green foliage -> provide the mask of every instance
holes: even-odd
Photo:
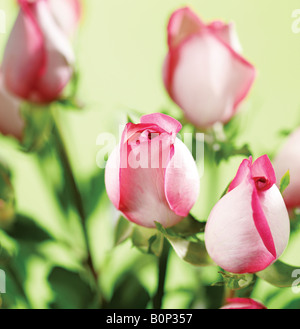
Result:
[[[276,261],[276,262],[268,267],[264,270],[256,273],[256,275],[260,278],[277,287],[292,287],[295,281],[295,276],[294,278],[292,274],[295,270],[299,270],[299,267],[290,266],[290,265],[284,263],[279,260]]]
[[[25,127],[24,136],[21,143],[22,150],[26,152],[39,152],[46,146],[50,136],[53,126],[53,121],[51,117],[51,110],[50,106],[35,105],[28,103],[23,103],[21,111],[23,118],[25,122]]]
[[[196,238],[192,235],[187,238],[183,238],[181,234],[178,234],[171,229],[166,229],[160,224],[156,222],[156,226],[159,231],[165,236],[170,243],[177,255],[183,260],[187,262],[196,266],[200,266],[215,265],[209,256],[206,250],[204,242]],[[188,239],[190,238],[195,238],[192,240]]]
[[[104,308],[111,309],[145,309],[150,301],[150,296],[148,292],[140,282],[138,278],[137,278],[133,273],[129,272],[124,274],[122,278],[116,283],[111,300]]]
[[[133,232],[133,225],[126,219],[122,216],[120,216],[117,223],[114,234],[114,245],[116,246],[127,240],[132,234]]]
[[[218,142],[218,143],[213,145],[213,146],[215,153],[215,160],[218,165],[222,160],[229,160],[230,157],[235,156],[243,156],[248,157],[252,155],[252,153],[250,149],[248,144],[244,144],[244,145],[240,147],[236,147],[235,145],[230,142],[225,141],[227,142]]]
[[[21,214],[18,214],[15,219],[13,223],[10,227],[5,230],[8,235],[16,240],[21,241],[32,243],[39,243],[44,242],[53,238],[46,229],[42,228],[36,221],[29,217]]]
[[[163,243],[163,237],[161,233],[154,229],[146,228],[136,225],[135,225],[133,229],[131,237],[132,243],[132,244],[144,253],[153,254],[159,257],[162,251]]]
[[[224,285],[228,288],[232,290],[240,290],[245,288],[249,286],[255,282],[255,276],[252,274],[235,274],[227,272],[221,271],[219,271],[222,277],[222,281],[212,284],[215,286],[220,286]]]
[[[52,268],[52,270],[48,278],[49,283],[54,293],[54,297],[51,304],[51,308],[60,309],[84,309],[93,307],[97,307],[96,306],[95,294],[88,281],[84,276],[76,272],[59,267]]]
[[[288,170],[285,175],[282,178],[280,184],[280,191],[282,195],[283,193],[290,183],[290,174]]]

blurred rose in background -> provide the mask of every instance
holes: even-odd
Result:
[[[280,151],[279,151],[274,160],[274,167],[277,177],[280,178],[284,176],[288,170],[289,171],[290,177],[290,184],[285,190],[283,194],[286,205],[288,209],[292,209],[300,206],[300,142],[300,128],[298,128],[290,135]]]
[[[198,128],[207,128],[218,122],[226,123],[236,112],[239,105],[249,92],[255,77],[255,68],[245,59],[239,53],[241,49],[233,24],[226,24],[221,21],[215,21],[209,24],[204,23],[188,8],[183,8],[173,12],[168,25],[168,42],[169,50],[163,67],[163,77],[166,88],[170,96],[183,111],[186,118]]]
[[[3,60],[1,67],[3,78],[4,87],[11,93],[18,97],[31,102],[40,103],[48,103],[58,98],[66,85],[72,77],[74,61],[75,57],[70,42],[66,33],[62,28],[63,22],[62,15],[65,15],[64,10],[72,7],[66,5],[61,7],[57,1],[54,3],[42,0],[37,0],[33,2],[28,0],[19,0],[20,11],[9,38],[5,50]],[[65,16],[63,16],[67,23],[63,28],[69,32],[74,29],[74,23],[78,20],[78,15],[74,18],[69,20],[68,9]],[[56,14],[58,10],[60,11],[60,15]],[[60,6],[55,11],[56,6]]]

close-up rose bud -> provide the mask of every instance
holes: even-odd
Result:
[[[267,309],[264,305],[250,298],[230,298],[232,299],[227,299],[227,304],[220,309]]]
[[[163,67],[163,78],[167,91],[174,102],[182,109],[187,120],[200,128],[207,128],[218,122],[227,123],[236,112],[240,103],[247,95],[255,78],[255,68],[237,52],[241,49],[234,29],[234,25],[216,21],[206,25],[190,8],[183,8],[173,12],[168,25],[168,44],[169,50]]]
[[[288,209],[292,209],[300,206],[300,151],[300,128],[297,128],[288,138],[286,142],[275,158],[274,162],[274,167],[276,175],[279,179],[285,175],[288,170],[290,175],[290,183],[283,193],[284,200]]]
[[[144,227],[155,227],[155,220],[165,227],[173,226],[188,215],[198,196],[200,180],[195,162],[190,152],[183,142],[176,137],[182,126],[178,121],[166,115],[157,113],[143,116],[139,124],[128,123],[123,132],[120,145],[116,147],[108,159],[105,175],[105,182],[108,195],[115,207],[122,212],[127,219]]]
[[[2,78],[0,75],[0,134],[12,136],[20,140],[22,139],[23,132],[24,126],[24,122],[21,116],[20,111],[20,107],[21,105],[19,100],[15,98],[7,92],[4,88]]]
[[[4,81],[4,85],[7,90],[16,96],[31,102],[42,103],[48,103],[58,98],[71,77],[73,72],[74,54],[69,41],[67,37],[60,27],[56,22],[51,10],[50,10],[48,1],[44,0],[37,0],[33,1],[25,0],[19,0],[20,11],[8,40],[4,53],[3,62],[1,67]]]
[[[264,269],[275,261],[283,252],[288,243],[290,230],[290,225],[288,213],[280,192],[276,185],[276,177],[271,162],[266,154],[252,163],[252,158],[243,160],[239,168],[236,176],[229,186],[228,193],[222,198],[219,201],[212,210],[208,219],[205,231],[205,239],[207,250],[212,259],[222,268],[228,272],[237,273],[252,273],[260,271]]]

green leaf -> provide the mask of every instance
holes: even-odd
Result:
[[[43,228],[39,225],[32,219],[24,215],[19,214],[15,219],[13,225],[6,229],[6,233],[11,237],[17,240],[22,241],[34,243],[40,243],[54,238]]]
[[[34,105],[30,103],[23,103],[21,110],[22,116],[25,122],[24,138],[22,140],[21,146],[24,152],[32,152],[41,151],[45,146],[49,140],[53,126],[53,121],[51,118],[50,106],[44,105]]]
[[[216,286],[224,285],[228,287],[229,289],[234,290],[238,290],[243,289],[247,287],[252,284],[255,280],[255,278],[253,274],[237,274],[226,272],[220,271],[219,273],[221,274],[222,278],[223,281],[212,284]]]
[[[280,191],[282,195],[283,193],[290,183],[290,174],[289,169],[284,176],[282,178],[280,184]]]
[[[199,222],[201,221],[196,220],[193,216],[189,214],[189,215],[176,225],[170,228],[170,230],[180,237],[184,237],[193,236],[199,233],[203,233],[205,229],[206,222],[204,221]]]
[[[215,144],[212,146],[215,152],[215,159],[217,164],[218,164],[223,160],[228,160],[230,157],[235,156],[243,156],[248,157],[252,155],[252,153],[248,145],[249,144],[245,144],[241,147],[237,147],[230,142],[226,141],[227,142],[219,142]]]
[[[54,299],[51,305],[52,308],[59,309],[84,309],[88,308],[92,306],[95,299],[95,295],[90,285],[85,278],[82,277],[79,273],[59,267],[54,267],[51,272],[48,278],[49,284],[50,284],[55,295]]]
[[[7,249],[1,244],[0,245],[0,266],[1,266],[5,265],[11,261],[12,257],[12,252]]]
[[[131,222],[130,222],[122,216],[120,216],[115,229],[114,244],[116,246],[120,244],[126,240],[130,237],[133,231],[133,227]]]
[[[182,259],[187,262],[196,266],[202,266],[215,265],[209,256],[206,250],[204,242],[199,240],[196,242],[192,241],[179,237],[174,234],[170,234],[161,224],[156,222],[157,229],[166,237],[172,246],[177,255]]]
[[[116,285],[110,303],[105,307],[108,309],[145,309],[150,300],[149,294],[142,284],[141,284],[136,276],[132,273],[128,273],[122,277],[120,281]]]
[[[82,197],[83,197],[85,213],[86,217],[87,217],[91,216],[99,205],[100,202],[104,192],[105,192],[104,173],[105,173],[104,169],[101,169],[96,172],[93,176],[89,178],[87,182],[83,184],[83,188]]]
[[[152,254],[151,253],[159,257],[162,250],[163,242],[162,236],[161,238],[161,233],[159,232],[155,229],[147,228],[136,225],[135,225],[133,229],[133,231],[131,237],[133,245],[143,252]]]
[[[149,244],[148,253],[151,253],[157,256],[158,258],[161,254],[163,249],[164,237],[162,233],[157,232],[157,234],[153,236],[149,239]]]
[[[292,287],[293,284],[295,284],[296,277],[294,276],[293,275],[294,271],[299,271],[300,267],[300,266],[296,267],[286,264],[278,260],[275,263],[268,267],[264,270],[256,273],[256,275],[260,278],[273,285],[277,287]]]

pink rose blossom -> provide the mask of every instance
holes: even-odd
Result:
[[[18,0],[20,7],[20,11],[8,40],[1,69],[3,75],[5,88],[11,93],[19,97],[28,101],[40,103],[48,103],[58,98],[71,77],[73,72],[74,55],[69,40],[56,21],[50,9],[48,0],[37,0],[33,1],[25,0]]]
[[[278,183],[280,183],[280,180],[286,173],[289,169],[290,177],[290,184],[283,193],[284,200],[288,209],[292,209],[300,206],[300,154],[299,150],[300,140],[300,127],[295,132],[291,134],[281,150],[276,157],[274,161],[274,168],[277,176],[279,180]]]
[[[202,128],[207,128],[218,122],[227,123],[236,112],[239,105],[249,92],[255,78],[255,68],[239,54],[241,48],[232,23],[226,24],[220,21],[216,21],[206,25],[188,8],[183,8],[174,12],[170,19],[168,26],[168,42],[169,50],[164,64],[163,75],[165,86],[171,98],[183,111],[187,119],[196,126]]]
[[[122,212],[127,219],[145,227],[155,227],[155,220],[165,227],[173,226],[188,215],[197,198],[199,191],[199,178],[197,168],[193,158],[187,147],[175,135],[183,128],[178,121],[166,115],[157,113],[143,116],[139,124],[128,123],[123,132],[120,145],[116,147],[108,159],[105,175],[105,182],[108,195],[115,207]]]
[[[230,298],[232,299],[227,299],[227,304],[220,309],[267,309],[264,305],[250,298]]]
[[[283,252],[288,243],[290,230],[288,213],[282,197],[279,190],[276,185],[276,179],[274,171],[268,156],[265,155],[257,159],[252,165],[252,158],[243,160],[240,166],[236,176],[231,183],[227,194],[215,205],[208,219],[205,232],[205,239],[207,250],[212,259],[222,268],[228,272],[239,273],[252,273],[261,271],[278,259]]]

